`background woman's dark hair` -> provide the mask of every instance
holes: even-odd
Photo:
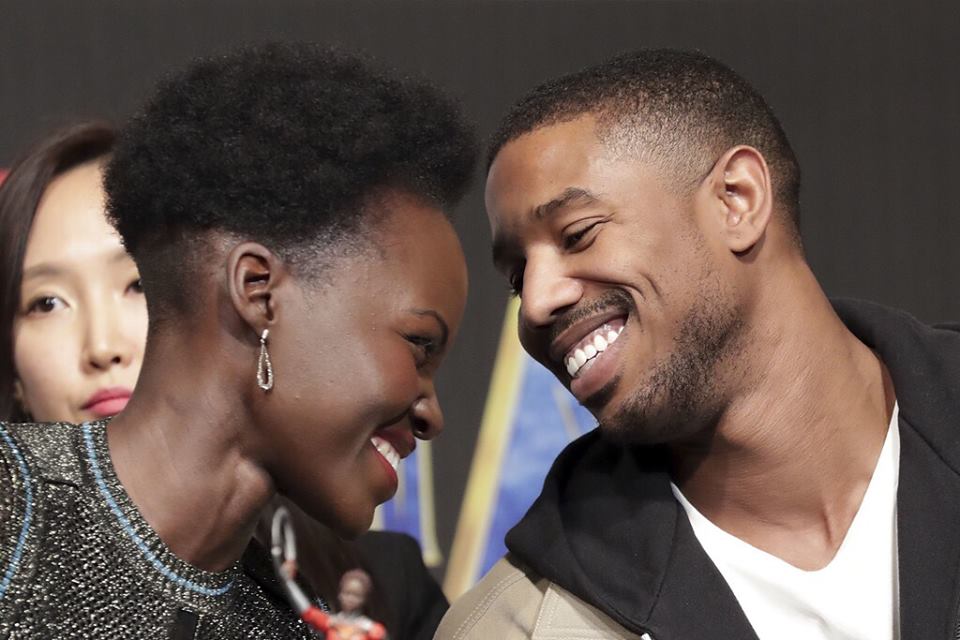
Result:
[[[115,131],[103,122],[88,122],[74,125],[56,132],[42,140],[16,162],[0,186],[0,421],[19,421],[27,418],[14,400],[14,381],[16,376],[13,349],[13,327],[20,301],[23,262],[30,230],[40,201],[49,184],[59,175],[77,166],[109,154],[115,142]]]
[[[455,204],[467,189],[475,165],[476,139],[454,103],[429,84],[387,72],[354,55],[312,44],[269,44],[197,61],[162,84],[142,110],[123,129],[105,176],[108,214],[137,264],[144,284],[151,328],[166,322],[167,316],[183,316],[203,302],[190,285],[207,253],[204,239],[210,230],[260,242],[295,266],[313,257],[362,245],[370,200],[384,190],[397,189],[444,207]]]

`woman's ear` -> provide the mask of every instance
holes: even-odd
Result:
[[[715,164],[707,181],[710,200],[714,206],[710,209],[716,214],[714,218],[724,242],[733,253],[742,254],[753,248],[763,237],[771,218],[773,210],[773,198],[769,168],[761,153],[753,147],[740,145],[727,150]]]
[[[257,336],[274,323],[277,308],[277,298],[274,294],[278,285],[284,277],[286,272],[282,261],[272,252],[261,244],[249,242],[236,245],[228,254],[226,263],[227,273],[227,282],[230,298],[237,313]]]

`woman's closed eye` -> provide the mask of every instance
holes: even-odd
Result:
[[[439,352],[439,341],[435,338],[427,335],[411,334],[405,336],[406,340],[413,346],[416,353],[416,359],[418,366],[422,366]]]

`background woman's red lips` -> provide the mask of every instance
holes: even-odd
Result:
[[[109,417],[122,411],[125,407],[131,395],[131,391],[123,387],[114,387],[99,390],[91,396],[82,408],[83,410],[91,412],[101,418]]]
[[[113,387],[99,390],[92,395],[82,407],[84,409],[88,409],[96,404],[111,400],[122,399],[128,399],[131,395],[131,391],[124,387]]]

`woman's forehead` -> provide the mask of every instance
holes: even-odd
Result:
[[[41,200],[30,230],[24,262],[25,277],[30,270],[53,264],[62,266],[90,262],[99,264],[129,260],[124,250],[119,236],[106,220],[104,212],[104,198],[100,182],[99,166],[91,163],[71,170],[59,176],[50,184]]]

